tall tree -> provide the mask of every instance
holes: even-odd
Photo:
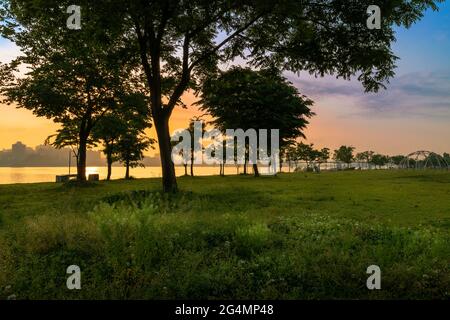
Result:
[[[319,171],[321,170],[321,166],[323,163],[327,163],[330,157],[330,149],[325,147],[320,150],[318,150],[317,155],[316,162],[318,163],[318,167]]]
[[[103,152],[106,156],[108,169],[107,180],[110,180],[112,172],[112,166],[113,162],[119,160],[116,155],[119,151],[118,146],[119,142],[134,132],[137,135],[143,134],[144,130],[151,127],[148,114],[148,103],[145,96],[141,93],[129,94],[121,98],[122,103],[112,111],[104,115],[93,129],[93,140],[102,142],[103,148]],[[138,138],[138,141],[143,140]],[[151,138],[151,143],[154,143]]]
[[[314,149],[314,145],[312,144],[305,144],[301,141],[296,147],[296,153],[297,159],[301,161],[305,161],[307,166],[306,169],[307,170],[311,169],[310,168],[310,164],[317,158],[318,154],[316,150]]]
[[[449,168],[450,168],[450,154],[448,153],[444,153],[443,156],[443,158]]]
[[[398,166],[402,164],[401,163],[406,159],[406,156],[402,155],[398,155],[394,156],[390,157],[390,158],[394,164]]]
[[[134,87],[129,85],[130,76],[134,76],[129,56],[123,53],[124,44],[100,28],[105,18],[92,13],[94,9],[88,0],[81,1],[86,20],[81,30],[70,30],[67,26],[67,8],[71,2],[50,0],[48,1],[2,1],[3,17],[2,34],[12,41],[22,50],[23,54],[12,62],[10,67],[19,74],[10,85],[2,90],[9,103],[15,102],[20,107],[31,110],[38,116],[48,118],[72,131],[76,128],[78,149],[77,172],[78,180],[82,181],[86,180],[86,151],[93,129],[104,115],[114,110],[122,101],[128,90],[134,91]],[[19,73],[21,66],[27,66],[27,71],[25,75]],[[58,141],[65,136],[60,134]]]
[[[374,154],[371,160],[371,162],[374,166],[375,164],[375,169],[378,165],[378,168],[380,168],[384,166],[389,163],[390,157],[385,155],[379,154]]]
[[[187,129],[190,134],[191,139],[190,144],[191,145],[190,152],[190,174],[193,178],[194,174],[195,152],[195,146],[197,143],[201,143],[201,141],[197,141],[196,138],[201,139],[206,131],[206,125],[204,121],[203,121],[201,117],[196,116],[192,118],[191,118]],[[197,138],[195,135],[195,123],[197,122],[201,122],[201,131],[199,136]],[[199,147],[203,149],[203,145]]]
[[[342,146],[338,149],[334,151],[334,155],[333,158],[338,161],[340,161],[346,163],[348,168],[349,168],[351,163],[354,159],[354,155],[353,153],[355,149],[354,147],[350,146],[344,146],[346,145]]]
[[[128,129],[126,133],[121,135],[120,139],[117,144],[117,159],[126,167],[125,179],[130,179],[130,168],[134,168],[139,166],[143,166],[142,161],[144,158],[144,151],[148,150],[154,141],[146,136],[142,131],[132,128]]]
[[[107,176],[106,180],[108,181],[111,179],[113,162],[118,160],[116,156],[117,150],[117,145],[122,134],[126,132],[125,122],[121,118],[113,114],[105,116],[99,121],[98,125],[94,128],[93,133],[94,139],[98,140],[102,144],[103,152],[106,157],[107,165]]]
[[[57,130],[56,134],[51,135],[45,139],[45,145],[50,145],[58,149],[62,149],[67,147],[71,149],[71,154],[75,157],[77,165],[79,164],[80,154],[80,140],[78,122],[67,119],[64,123],[61,128]],[[89,137],[86,142],[86,148],[95,146],[95,140]]]
[[[271,70],[254,71],[247,68],[235,67],[227,71],[219,73],[216,77],[206,80],[201,90],[202,94],[199,103],[200,109],[205,111],[213,117],[212,123],[224,133],[227,129],[241,129],[245,130],[252,129],[270,129],[274,128],[279,129],[280,143],[280,148],[289,145],[295,138],[304,137],[303,130],[308,125],[308,120],[313,114],[310,109],[312,101],[299,94],[296,88],[278,73]],[[255,176],[259,175],[257,163],[253,164]]]
[[[365,162],[368,168],[370,169],[370,164],[372,163],[372,159],[375,153],[374,151],[365,151],[356,154],[355,158],[359,163],[361,167],[361,162]]]
[[[90,22],[98,31],[128,41],[127,52],[139,56],[150,93],[152,114],[158,137],[163,173],[163,187],[165,191],[175,191],[177,187],[174,165],[171,159],[171,147],[169,131],[169,120],[175,107],[182,104],[181,97],[186,90],[194,88],[212,72],[216,71],[218,64],[240,57],[253,66],[260,67],[272,66],[280,70],[299,71],[305,70],[318,76],[330,74],[347,79],[356,75],[367,91],[377,91],[394,75],[396,57],[391,50],[391,44],[395,40],[394,25],[409,26],[421,17],[427,8],[437,9],[436,3],[444,0],[399,0],[395,1],[375,0],[356,0],[348,3],[341,0],[307,1],[282,1],[252,0],[246,1],[210,0],[194,0],[190,1],[174,0],[159,1],[109,0],[96,0],[89,3],[97,9],[89,12],[89,17],[96,15],[100,18]],[[58,0],[34,1],[31,7],[28,0],[12,0],[5,3],[15,3],[14,17],[20,17],[27,13],[30,17],[39,9],[45,8],[46,18],[34,24],[38,26],[45,25],[46,32],[54,33],[61,28],[61,22],[58,14],[67,2]],[[366,25],[368,5],[379,5],[383,13],[381,30],[369,30]]]

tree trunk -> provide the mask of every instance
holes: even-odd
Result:
[[[187,176],[188,174],[187,168],[187,164],[184,164],[184,168],[185,174],[183,175]]]
[[[255,177],[259,177],[260,176],[258,166],[257,164],[253,164],[253,168],[254,174]]]
[[[84,133],[80,133],[79,138],[79,149],[77,163],[77,180],[82,182],[86,181],[86,167],[87,147],[87,137]]]
[[[171,156],[171,146],[169,129],[168,120],[169,120],[168,116],[164,116],[160,115],[156,117],[154,116],[154,123],[157,133],[161,161],[162,171],[162,176],[163,192],[177,192],[177,184],[174,164],[173,164]]]
[[[247,175],[247,158],[246,157],[244,163],[244,167],[243,174],[246,175]]]
[[[130,179],[130,168],[129,161],[126,161],[126,170],[125,179],[128,180]]]
[[[105,180],[109,181],[111,180],[112,170],[112,156],[111,151],[108,151],[107,154],[107,167],[108,165],[107,179]]]
[[[191,156],[190,169],[190,173],[193,178],[194,175],[194,153],[195,152],[191,151]],[[194,146],[191,147],[194,148]]]

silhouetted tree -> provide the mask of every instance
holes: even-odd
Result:
[[[189,126],[187,130],[189,131],[191,139],[190,160],[190,173],[193,178],[194,174],[195,153],[195,144],[200,143],[200,141],[196,140],[195,133],[194,135],[194,130],[195,122],[200,122],[202,123],[201,132],[198,138],[200,140],[201,138],[204,134],[206,130],[206,126],[205,122],[200,118],[202,117],[192,117],[190,121]],[[200,147],[203,151],[203,146],[200,145]]]
[[[388,156],[379,154],[374,154],[371,160],[371,163],[375,165],[375,167],[376,167],[380,168],[388,163],[390,159]]]
[[[396,57],[392,51],[391,44],[395,41],[394,26],[399,25],[408,27],[422,17],[422,13],[429,8],[436,10],[436,0],[399,1],[355,0],[348,4],[340,0],[331,0],[323,3],[315,1],[266,1],[262,0],[240,1],[206,1],[200,0],[184,1],[174,0],[158,1],[102,0],[91,1],[79,0],[78,4],[83,6],[84,15],[89,20],[82,26],[95,40],[97,35],[104,35],[111,44],[127,42],[123,47],[125,52],[140,59],[140,64],[145,73],[145,81],[150,91],[151,110],[158,137],[162,166],[164,191],[177,191],[174,165],[171,159],[171,147],[169,131],[169,120],[175,107],[182,104],[181,97],[185,91],[196,86],[217,69],[217,64],[232,61],[239,56],[255,67],[275,67],[280,70],[299,71],[305,70],[319,76],[330,74],[347,79],[356,75],[367,91],[377,91],[394,73]],[[29,0],[11,0],[0,3],[9,8],[1,14],[12,13],[10,19],[25,26],[25,30],[32,30],[36,38],[41,38],[41,33],[56,35],[63,41],[68,38],[77,38],[77,33],[61,34],[65,24],[64,10],[73,2],[68,0],[35,1],[29,6]],[[379,5],[383,14],[381,30],[367,30],[367,6],[374,4]],[[40,40],[42,50],[60,49],[53,43],[43,47]],[[78,48],[83,48],[85,39],[81,37],[77,40]],[[8,35],[18,28],[12,27],[1,32]],[[20,47],[27,48],[24,42],[16,41]]]
[[[316,163],[317,161],[319,171],[321,170],[321,166],[323,163],[327,163],[330,157],[330,149],[328,148],[323,148],[320,150],[318,150],[317,154]]]
[[[86,150],[94,128],[105,114],[113,111],[122,103],[121,99],[126,93],[136,91],[135,87],[130,85],[131,78],[136,76],[129,58],[123,50],[124,43],[100,27],[104,20],[98,15],[89,15],[89,23],[84,23],[81,30],[69,30],[66,26],[68,1],[48,1],[43,2],[17,1],[1,1],[0,6],[5,10],[2,19],[5,23],[1,23],[0,32],[22,49],[22,54],[10,64],[10,68],[18,74],[8,87],[2,90],[6,97],[8,103],[16,103],[19,107],[32,110],[35,115],[48,118],[72,131],[77,130],[77,178],[81,181],[86,180]],[[83,10],[86,14],[93,9],[91,2],[82,0]],[[21,75],[18,71],[21,66],[27,66],[26,75]],[[64,131],[60,131],[57,141],[60,142],[66,136]]]
[[[296,147],[296,156],[298,160],[307,162],[306,163],[306,170],[310,170],[310,164],[314,161],[315,161],[318,155],[318,154],[314,148],[314,144],[305,144],[301,141]]]
[[[447,166],[450,166],[450,154],[448,153],[444,153],[443,156],[444,161],[446,162]]]
[[[347,164],[347,168],[349,168],[352,161],[353,161],[354,157],[353,153],[355,149],[354,147],[350,146],[344,146],[346,145],[342,146],[338,149],[334,151],[334,155],[333,157],[335,160],[343,162]]]
[[[268,129],[269,135],[271,128],[279,129],[281,148],[290,143],[297,137],[304,137],[303,130],[308,125],[308,120],[313,114],[310,109],[312,101],[299,94],[296,88],[291,85],[286,79],[272,70],[253,71],[246,68],[235,67],[225,72],[221,72],[217,77],[207,80],[202,88],[202,95],[199,103],[201,111],[205,111],[213,117],[212,123],[224,133],[227,129],[241,129],[245,130],[252,129]],[[255,176],[260,175],[256,162],[253,166]]]
[[[144,151],[149,149],[148,148],[152,145],[153,141],[142,133],[134,129],[132,129],[121,135],[120,139],[117,144],[117,159],[125,166],[126,170],[125,179],[130,179],[130,168],[134,168],[138,166],[144,166],[141,162],[144,157]]]
[[[370,163],[372,163],[372,159],[375,153],[374,151],[363,151],[365,152],[357,153],[355,157],[355,158],[359,163],[360,168],[361,168],[361,164],[362,162],[366,163],[368,168],[369,168]]]
[[[118,160],[117,156],[118,150],[118,144],[124,135],[128,135],[135,130],[137,135],[144,132],[144,130],[151,127],[148,115],[148,103],[144,95],[137,93],[132,95],[128,95],[122,98],[123,101],[119,108],[115,108],[114,110],[107,113],[102,117],[93,129],[93,139],[100,141],[103,145],[103,152],[106,156],[108,169],[107,180],[110,180],[112,172],[112,166],[113,162]]]

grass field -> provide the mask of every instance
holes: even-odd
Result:
[[[258,178],[247,176],[179,178],[180,194],[168,197],[159,193],[160,183],[159,179],[105,182],[81,187],[72,185],[40,184],[0,186],[0,300],[14,295],[18,299],[258,299],[409,299],[450,298],[450,173],[434,171],[381,171],[300,173]],[[82,290],[69,291],[66,286],[66,267],[77,264],[82,269]],[[366,268],[371,265],[379,265],[382,273],[382,290],[368,290]]]

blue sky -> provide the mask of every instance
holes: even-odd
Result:
[[[398,64],[398,74],[403,74],[416,71],[424,71],[450,69],[450,2],[441,3],[439,12],[427,11],[424,18],[409,29],[401,28],[397,28],[397,42],[392,46],[395,53],[402,58]]]

